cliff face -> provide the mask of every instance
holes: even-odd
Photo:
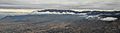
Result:
[[[95,19],[93,19],[89,20],[84,18],[86,17],[82,17],[77,15],[23,15],[19,16],[10,16],[6,17],[1,20],[0,21],[0,33],[14,33],[12,32],[17,33],[120,33],[120,21],[119,20],[112,22],[108,22],[102,21]]]

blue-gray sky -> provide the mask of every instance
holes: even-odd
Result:
[[[0,8],[97,8],[100,9],[98,8],[103,9],[119,9],[120,7],[120,0],[0,0]]]

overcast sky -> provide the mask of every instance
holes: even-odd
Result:
[[[120,0],[0,0],[0,8],[97,8],[100,9],[98,8],[103,9],[119,9],[120,7]]]

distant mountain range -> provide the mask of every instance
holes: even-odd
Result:
[[[68,14],[72,13],[73,14],[79,14],[80,15],[82,13],[86,13],[86,15],[99,15],[101,17],[113,17],[120,18],[120,11],[115,11],[117,10],[111,11],[98,11],[100,10],[96,11],[98,10],[94,11],[84,11],[80,12],[72,10],[65,10],[53,9],[46,9],[44,10],[39,10],[41,11],[38,10],[37,12],[38,14],[42,12],[44,13],[44,12],[55,14],[61,13]],[[54,12],[55,13],[53,13],[53,12]]]

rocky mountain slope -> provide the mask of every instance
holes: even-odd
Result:
[[[0,20],[0,33],[120,33],[120,21],[119,20],[111,22],[109,22],[102,21],[95,19],[93,19],[89,20],[84,18],[86,17],[75,15],[22,15],[18,16],[8,16]]]

